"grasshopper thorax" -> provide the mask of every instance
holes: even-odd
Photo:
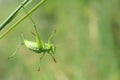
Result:
[[[54,54],[56,49],[55,45],[49,43],[45,43],[44,48],[43,46],[43,50],[48,52],[49,53],[50,52]]]

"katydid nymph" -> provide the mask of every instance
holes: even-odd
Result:
[[[23,33],[22,36],[23,40],[26,47],[31,50],[35,52],[36,53],[42,53],[43,54],[40,58],[40,63],[41,61],[47,52],[50,56],[51,56],[55,63],[56,63],[56,60],[53,56],[55,52],[56,48],[54,44],[51,43],[51,39],[55,33],[57,31],[52,32],[48,39],[48,42],[46,43],[43,42],[38,34],[36,27],[37,26],[34,26],[35,30],[35,32],[36,42],[31,41],[24,39]],[[40,71],[40,67],[39,66],[38,71]]]
[[[43,42],[40,37],[37,30],[35,23],[31,17],[29,16],[28,16],[31,21],[33,25],[35,30],[35,34],[34,34],[36,38],[36,41],[35,42],[33,41],[26,40],[23,35],[22,33],[23,43],[21,44],[23,44],[30,50],[34,51],[36,53],[42,53],[43,54],[40,58],[40,63],[41,61],[47,52],[50,56],[51,56],[55,63],[56,61],[56,60],[53,55],[54,55],[56,49],[55,45],[51,43],[51,40],[54,35],[56,32],[56,30],[52,32],[48,39],[47,43]],[[17,50],[18,50],[20,46],[19,46],[15,52],[10,56],[7,58],[11,58],[15,56],[13,55],[15,55]],[[24,7],[23,7],[26,13],[28,14]],[[40,70],[40,66],[39,65],[38,72]]]

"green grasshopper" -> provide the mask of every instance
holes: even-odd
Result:
[[[32,34],[36,36],[36,41],[34,42],[35,41],[31,41],[24,39],[23,33],[22,36],[24,43],[21,44],[23,45],[24,44],[28,49],[33,51],[34,52],[39,54],[40,53],[44,54],[40,57],[40,62],[41,64],[41,61],[47,52],[50,56],[51,56],[55,63],[56,63],[56,60],[53,55],[54,55],[56,48],[56,46],[55,45],[51,43],[51,40],[54,35],[56,32],[57,31],[52,32],[48,39],[48,42],[46,43],[41,40],[39,35],[38,34],[36,27],[37,26],[34,26],[35,30],[35,35],[33,32]],[[20,47],[22,45],[18,46],[18,47],[12,55],[7,58],[9,59],[14,57],[17,51]],[[40,71],[40,64],[39,65],[38,71]]]
[[[52,38],[56,32],[57,31],[53,31],[49,37],[48,40],[48,42],[46,43],[41,40],[36,27],[35,23],[31,17],[29,16],[28,16],[31,21],[32,22],[35,29],[35,34],[33,33],[36,37],[36,41],[35,42],[24,39],[24,37],[22,33],[23,42],[25,42],[21,44],[23,44],[29,49],[37,53],[43,53],[43,54],[40,58],[40,63],[41,61],[47,52],[50,56],[51,56],[54,61],[55,63],[56,61],[54,57],[53,58],[53,54],[54,54],[56,49],[55,45],[51,43],[51,40]],[[15,52],[10,56],[7,58],[11,58],[15,56],[13,55],[15,55],[17,50],[18,50],[20,46],[19,46]],[[24,7],[23,7],[26,13],[28,14]],[[40,68],[39,66],[38,70],[39,72]]]
[[[48,39],[48,42],[46,43],[41,40],[39,35],[38,34],[36,27],[37,26],[34,26],[35,30],[36,42],[31,41],[24,39],[23,34],[22,35],[23,40],[26,47],[31,50],[37,53],[43,53],[43,54],[40,58],[40,63],[41,61],[47,52],[50,56],[51,56],[55,63],[56,63],[56,60],[53,56],[55,52],[56,48],[54,44],[51,43],[51,39],[55,33],[57,31],[52,32]],[[38,71],[40,71],[40,67],[39,66]]]

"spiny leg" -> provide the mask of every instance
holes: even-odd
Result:
[[[40,71],[40,65],[41,61],[45,55],[45,53],[42,53],[44,54],[40,57],[39,68],[38,66],[38,71]]]
[[[52,58],[56,64],[56,59],[54,57],[51,53],[49,53]]]
[[[14,57],[16,53],[19,49],[21,46],[22,45],[25,43],[21,43],[12,54],[12,55],[7,58],[9,59]]]

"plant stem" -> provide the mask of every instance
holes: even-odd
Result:
[[[11,27],[5,32],[0,36],[0,40],[1,39],[6,35],[13,29],[20,23],[25,19],[31,14],[38,8],[40,7],[38,6],[40,6],[47,0],[41,0],[38,4],[29,11],[28,14],[27,14],[24,16],[14,24],[11,26],[13,27]]]
[[[0,30],[1,30],[14,19],[17,14],[22,8],[23,6],[27,6],[31,1],[32,3],[32,0],[25,0],[12,12],[7,18],[7,20],[6,18],[0,26]]]

